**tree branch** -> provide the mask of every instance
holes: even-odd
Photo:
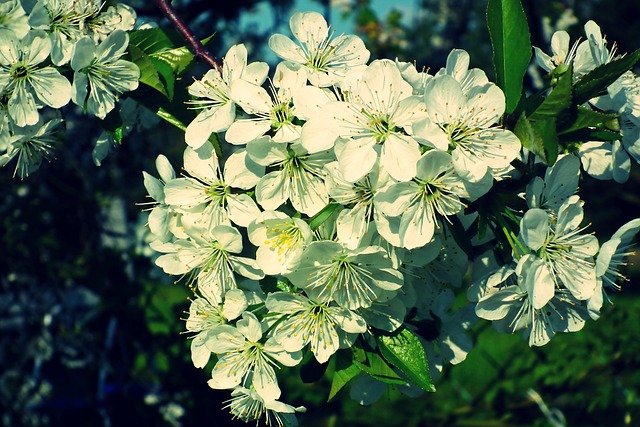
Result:
[[[175,11],[171,5],[169,0],[155,0],[159,8],[177,30],[187,43],[196,57],[203,60],[212,67],[220,71],[220,67],[215,58],[211,56],[207,50],[184,22],[176,15]]]

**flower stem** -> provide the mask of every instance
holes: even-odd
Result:
[[[185,23],[176,15],[175,11],[171,5],[169,0],[155,0],[158,6],[171,23],[177,30],[187,43],[196,57],[201,59],[208,63],[211,67],[220,71],[220,67],[216,60],[210,54]]]

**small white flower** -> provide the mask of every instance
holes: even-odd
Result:
[[[413,137],[408,134],[413,123],[426,115],[424,105],[420,97],[412,96],[413,90],[411,85],[404,80],[396,64],[389,60],[377,60],[370,64],[362,74],[353,73],[349,76],[349,80],[342,88],[346,101],[328,102],[322,106],[320,113],[306,122],[303,128],[301,142],[311,153],[331,148],[335,144],[335,151],[342,175],[349,182],[355,182],[361,179],[371,171],[379,158],[382,166],[395,180],[408,181],[415,175],[417,161],[421,155],[419,146]],[[333,139],[326,133],[327,128],[333,135]]]
[[[209,331],[206,341],[207,348],[218,355],[218,360],[212,371],[212,377],[208,383],[210,387],[217,389],[229,389],[242,385],[246,387],[253,386],[260,397],[266,401],[272,401],[278,399],[281,393],[274,368],[278,362],[286,366],[296,366],[302,359],[301,351],[289,352],[285,350],[271,337],[265,343],[261,342],[263,334],[261,324],[254,314],[250,312],[243,312],[241,320],[237,321],[236,326],[224,325],[219,326]]]
[[[330,162],[325,167],[328,173],[326,183],[330,197],[337,202],[345,206],[340,212],[336,220],[337,234],[338,241],[350,249],[354,249],[360,245],[368,230],[371,221],[382,221],[380,212],[375,207],[375,195],[390,185],[395,182],[381,167],[374,167],[370,173],[355,183],[349,183],[344,179],[337,162]]]
[[[236,387],[231,393],[232,398],[225,402],[226,404],[225,408],[229,409],[234,419],[238,419],[247,423],[255,421],[257,424],[263,416],[266,426],[282,427],[295,427],[299,425],[295,416],[295,412],[305,412],[307,408],[301,407],[294,407],[276,400],[266,400],[253,390],[243,387]]]
[[[176,178],[167,182],[165,188],[165,203],[181,210],[184,216],[183,220],[191,222],[202,227],[212,227],[223,224],[230,225],[230,220],[236,224],[245,227],[259,215],[260,211],[250,195],[233,193],[232,188],[248,189],[254,187],[264,172],[264,167],[253,163],[246,155],[246,151],[242,150],[230,155],[225,164],[224,173],[221,173],[217,156],[211,144],[206,144],[195,150],[188,146],[184,153],[184,168],[192,177]]]
[[[251,243],[258,247],[256,254],[256,261],[265,274],[271,275],[282,274],[295,268],[304,249],[312,238],[312,232],[308,224],[299,218],[290,218],[286,214],[276,211],[265,211],[248,226],[248,236]]]
[[[401,246],[408,249],[420,248],[431,241],[436,230],[440,228],[438,217],[445,217],[454,215],[462,210],[465,206],[460,197],[468,198],[469,196],[462,181],[454,169],[451,157],[448,153],[436,150],[430,150],[421,157],[417,164],[416,176],[412,181],[393,184],[375,195],[376,204],[383,214],[392,217],[402,216],[398,230]]]
[[[633,241],[636,235],[640,230],[640,219],[634,219],[625,224],[615,232],[611,239],[601,245],[596,261],[596,275],[597,285],[594,294],[588,301],[589,314],[594,320],[600,317],[600,309],[604,301],[609,299],[606,290],[611,289],[618,291],[622,286],[618,283],[628,280],[620,271],[621,268],[627,265],[627,259],[631,256],[635,255],[635,252],[630,250],[634,245]]]
[[[454,292],[449,289],[440,289],[438,285],[428,282],[413,285],[419,286],[418,297],[416,304],[415,316],[411,321],[417,328],[416,332],[424,339],[423,344],[428,353],[435,356],[436,361],[429,359],[430,365],[438,366],[442,364],[442,359],[454,365],[463,362],[474,345],[468,332],[477,319],[474,314],[471,306],[466,306],[456,311],[452,314],[449,313],[455,300]],[[432,288],[428,293],[424,288],[426,287]]]
[[[285,276],[297,287],[303,288],[311,298],[319,302],[329,302],[333,300],[342,307],[354,310],[361,307],[370,307],[378,298],[378,294],[382,291],[395,291],[402,287],[403,277],[401,273],[393,268],[392,261],[382,247],[371,246],[350,250],[336,242],[328,241],[317,241],[311,243],[304,251],[298,268]]]
[[[325,363],[338,349],[340,345],[340,334],[349,333],[354,334],[367,332],[367,325],[362,317],[351,310],[318,302],[304,296],[280,292],[269,294],[266,301],[266,306],[271,312],[289,315],[273,330],[273,335],[278,343],[282,345],[284,349],[291,352],[301,350],[309,343],[312,352],[319,363]]]
[[[256,185],[256,200],[265,210],[275,210],[289,200],[297,211],[312,217],[329,203],[329,198],[324,181],[325,172],[323,166],[334,158],[331,152],[319,152],[310,154],[297,142],[289,145],[276,142],[269,137],[263,137],[249,142],[247,148],[248,156],[259,165],[275,167],[275,170],[264,175]]]
[[[19,176],[22,180],[38,168],[44,159],[50,158],[53,154],[57,143],[55,136],[56,129],[62,121],[61,119],[53,119],[43,124],[41,121],[32,126],[19,127],[15,129],[14,135],[10,137],[6,149],[6,153],[0,156],[0,166],[4,166],[17,156],[17,161],[14,174]]]
[[[104,3],[98,0],[42,0],[35,3],[29,17],[29,23],[33,29],[46,31],[49,35],[51,42],[51,59],[54,64],[60,66],[70,61],[75,42],[89,33],[89,22],[98,15]]]
[[[210,358],[211,352],[205,345],[206,342],[207,332],[220,325],[225,324],[239,317],[248,308],[248,301],[243,291],[239,289],[234,289],[227,291],[222,304],[217,303],[217,296],[209,293],[207,287],[200,290],[202,297],[198,297],[192,301],[189,310],[189,316],[186,321],[186,327],[188,331],[197,333],[192,337],[191,346],[192,361],[196,368],[203,368],[208,362]]]
[[[368,60],[370,54],[361,39],[354,35],[341,35],[335,38],[329,32],[329,28],[323,16],[316,12],[307,12],[303,13],[295,13],[290,19],[290,28],[295,38],[300,42],[300,46],[296,45],[290,38],[281,34],[275,34],[271,36],[268,43],[270,48],[281,58],[304,65],[308,71],[308,78],[312,85],[320,87],[327,87],[337,83],[353,68],[364,65]]]
[[[541,209],[531,209],[527,211],[521,221],[520,234],[522,242],[526,245],[544,262],[544,266],[555,287],[562,285],[567,288],[576,299],[582,300],[590,298],[596,288],[596,276],[593,256],[598,252],[598,243],[595,236],[578,234],[585,229],[580,227],[583,217],[582,201],[576,196],[571,196],[560,207],[556,215],[551,214]]]
[[[233,255],[242,253],[242,237],[237,229],[224,225],[220,225],[207,230],[195,229],[184,227],[189,239],[180,239],[168,248],[167,253],[160,256],[155,262],[168,274],[182,275],[191,274],[191,282],[196,281],[199,289],[205,289],[213,303],[220,303],[224,294],[229,290],[237,288],[236,274],[254,280],[258,280],[264,277],[264,273],[259,269],[254,259]]]
[[[9,93],[8,111],[15,124],[19,127],[36,124],[39,119],[38,108],[44,104],[56,109],[60,108],[69,102],[71,94],[71,83],[52,66],[40,66],[48,57],[51,50],[51,42],[43,31],[30,31],[20,42],[12,31],[5,29],[0,29],[0,91]]]
[[[121,59],[128,47],[128,34],[118,29],[98,45],[89,37],[84,37],[75,43],[71,63],[74,73],[74,78],[71,99],[75,104],[85,108],[88,112],[103,120],[114,107],[119,94],[137,89],[140,76],[140,71],[134,63]]]
[[[92,33],[93,39],[97,42],[106,38],[112,33],[117,30],[129,31],[134,29],[137,17],[135,10],[131,6],[119,3],[110,6],[96,17],[93,18],[88,21],[85,29]]]
[[[489,171],[507,167],[519,154],[521,147],[519,139],[511,132],[496,126],[505,109],[505,100],[503,92],[495,84],[487,84],[466,89],[453,77],[447,74],[441,74],[430,80],[425,91],[425,103],[429,117],[413,125],[413,135],[441,151],[450,151],[456,171],[463,179],[473,182],[481,181]]]
[[[165,156],[159,155],[156,160],[156,168],[159,172],[160,180],[143,171],[144,185],[148,192],[153,202],[143,203],[152,205],[148,220],[149,229],[156,238],[159,243],[166,243],[171,241],[174,236],[180,238],[188,238],[182,229],[181,220],[181,214],[173,209],[165,203],[164,187],[166,183],[175,178],[175,171]]]
[[[565,31],[557,31],[552,35],[551,44],[552,56],[545,53],[538,47],[534,47],[534,50],[537,64],[547,72],[553,72],[556,68],[561,67],[565,68],[572,64],[573,67],[573,74],[574,80],[596,67],[590,54],[589,43],[583,42],[584,43],[575,42],[570,48],[570,35]]]
[[[223,59],[221,70],[213,69],[208,71],[201,80],[196,80],[189,88],[189,93],[197,98],[189,102],[192,108],[201,110],[198,115],[187,127],[185,133],[185,140],[188,145],[195,149],[203,145],[212,133],[225,131],[231,126],[236,117],[236,109],[235,104],[231,99],[231,86],[237,79],[243,79],[256,85],[261,85],[266,78],[268,71],[267,63],[260,62],[247,64],[247,49],[242,43],[231,47]]]
[[[244,80],[239,79],[232,83],[230,96],[232,100],[242,107],[245,112],[256,117],[238,119],[230,126],[225,135],[225,140],[232,144],[245,144],[264,135],[269,131],[273,131],[273,140],[277,142],[290,142],[300,138],[300,125],[295,123],[295,110],[293,104],[293,97],[306,84],[306,74],[305,69],[294,64],[282,62],[277,66],[271,88],[272,96],[262,87]]]
[[[557,212],[560,207],[566,200],[577,192],[580,175],[580,163],[577,157],[572,155],[564,155],[559,158],[553,166],[546,169],[545,175],[544,179],[536,177],[527,185],[526,192],[526,197],[527,203],[530,208],[538,208],[545,209],[551,212]]]
[[[495,328],[501,332],[510,332],[523,331],[525,338],[529,339],[529,346],[542,346],[549,342],[554,336],[556,332],[574,332],[579,330],[583,327],[587,317],[586,311],[581,302],[573,297],[570,292],[565,289],[554,290],[554,281],[543,261],[532,255],[526,255],[521,258],[515,271],[517,278],[517,283],[502,287],[496,291],[490,291],[483,296],[476,306],[475,311],[478,317],[493,321]],[[505,280],[510,278],[506,275]]]

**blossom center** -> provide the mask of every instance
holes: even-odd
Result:
[[[221,181],[219,181],[212,184],[212,185],[205,189],[205,192],[210,198],[213,202],[219,204],[220,206],[224,206],[227,196],[231,193],[228,185]]]
[[[376,140],[377,143],[383,143],[388,137],[388,136],[397,131],[397,129],[391,121],[387,115],[375,114],[371,114],[364,111],[363,110],[363,114],[369,119],[368,127],[371,131]]]
[[[283,102],[276,104],[270,113],[270,118],[272,125],[273,130],[276,131],[280,129],[283,125],[289,124],[293,121],[294,117],[292,110],[288,102]]]
[[[302,234],[299,228],[292,222],[281,222],[271,226],[266,226],[266,232],[267,240],[265,240],[265,244],[269,245],[273,249],[277,250],[278,255],[282,255],[284,253],[297,247],[302,239]]]
[[[473,134],[474,130],[469,128],[466,124],[458,122],[458,123],[445,124],[443,129],[446,133],[450,142],[450,148],[452,149],[459,145],[465,144],[467,138]]]
[[[29,73],[29,67],[23,63],[17,63],[11,68],[10,72],[11,76],[15,79],[22,79],[27,77]]]

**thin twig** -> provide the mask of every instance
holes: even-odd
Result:
[[[220,71],[220,67],[215,58],[211,56],[207,50],[184,22],[176,15],[175,11],[171,5],[169,0],[155,0],[158,6],[171,23],[185,40],[196,57],[202,59],[212,67]]]

